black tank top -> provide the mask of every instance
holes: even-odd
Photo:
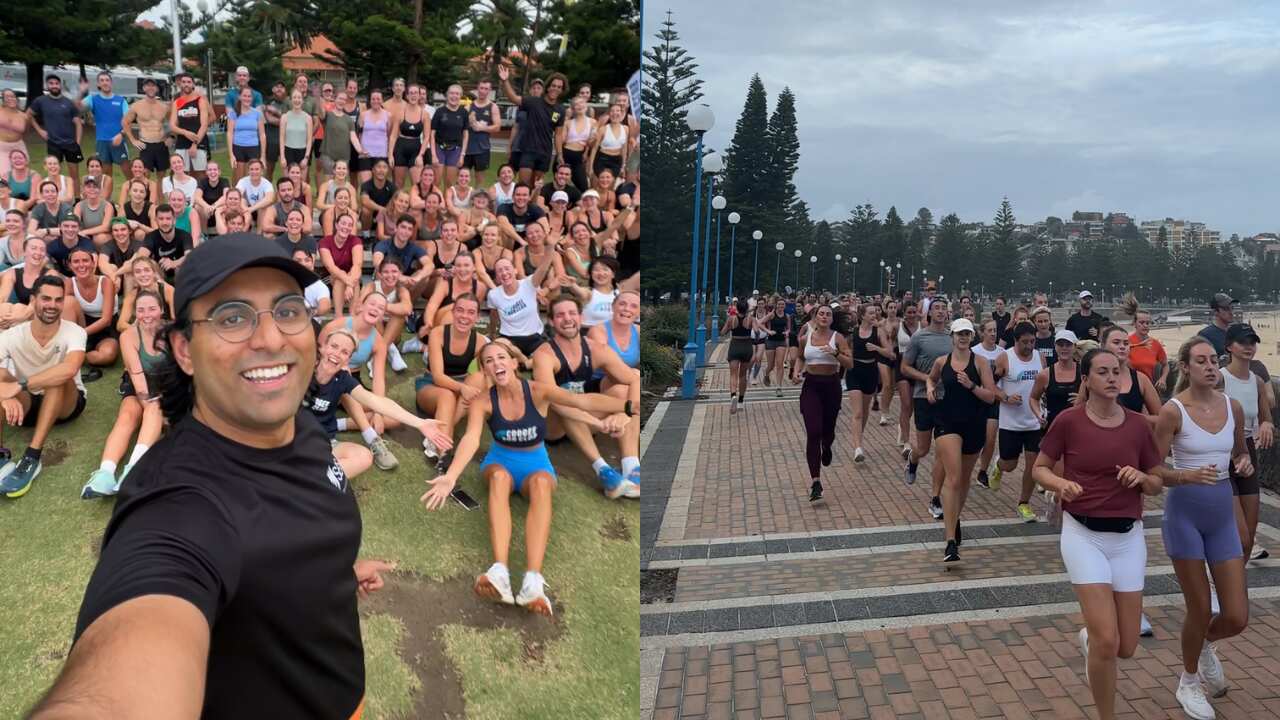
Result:
[[[787,317],[774,315],[769,316],[768,326],[770,333],[769,340],[779,342],[784,341],[787,330]]]
[[[593,374],[592,360],[589,346],[585,337],[579,336],[582,356],[578,368],[570,371],[568,361],[557,343],[553,340],[549,343],[559,362],[560,368],[554,375],[556,384],[563,388],[575,392],[582,392],[582,385],[590,380]]]
[[[29,303],[32,291],[31,287],[24,284],[22,266],[15,268],[15,275],[14,292],[19,303],[24,305]],[[43,269],[40,275],[47,274]]]
[[[989,412],[989,405],[976,396],[973,390],[965,387],[958,382],[958,373],[952,368],[952,354],[948,353],[941,372],[943,396],[938,405],[939,416],[949,423],[985,422]],[[964,372],[972,381],[975,387],[981,386],[980,375],[976,368],[975,354],[971,352]]]
[[[453,281],[451,278],[446,285],[447,290],[445,298],[441,305],[441,308],[451,306],[454,302],[453,285]],[[478,297],[477,290],[478,280],[473,278],[470,290],[463,292],[468,292]]]
[[[446,262],[440,253],[441,251],[441,244],[436,242],[436,248],[435,261],[440,268],[447,270],[451,270],[456,259],[459,253],[463,250],[463,246],[460,243],[455,250],[453,256]]]
[[[452,327],[452,323],[445,326],[443,339],[442,356],[445,374],[455,379],[465,376],[468,372],[470,364],[474,358],[476,342],[476,329],[472,328],[469,335],[466,348],[462,355],[453,355],[450,350]]]
[[[1121,394],[1117,398],[1118,403],[1123,407],[1141,414],[1145,414],[1145,403],[1141,391],[1141,387],[1137,371],[1131,367],[1129,370],[1132,384],[1129,391]]]
[[[735,340],[749,340],[750,338],[751,330],[745,325],[745,318],[739,316],[736,324],[731,330],[731,337]]]
[[[876,351],[869,349],[867,345],[874,342],[877,338],[877,333],[874,327],[871,330],[871,335],[865,338],[861,337],[861,328],[857,327],[850,333],[850,337],[852,348],[852,356],[855,362],[860,361],[871,361],[876,359],[880,355]]]
[[[1048,424],[1051,425],[1056,417],[1063,411],[1070,407],[1069,395],[1078,392],[1080,381],[1078,365],[1074,380],[1070,382],[1063,382],[1058,380],[1055,373],[1056,363],[1049,365],[1048,383],[1044,394],[1048,415]]]
[[[524,411],[520,418],[512,420],[502,417],[497,386],[490,389],[491,413],[488,423],[492,435],[495,441],[504,446],[518,448],[532,448],[542,444],[547,432],[546,418],[540,413],[534,403],[528,381],[520,378],[524,397]]]
[[[127,220],[138,222],[144,224],[150,224],[150,218],[151,202],[148,200],[143,202],[143,207],[141,211],[135,213],[130,202],[125,203],[123,209],[124,214]]]

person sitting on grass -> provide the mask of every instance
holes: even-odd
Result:
[[[412,299],[402,280],[400,266],[395,259],[390,257],[383,260],[377,267],[377,274],[373,281],[364,287],[360,296],[360,304],[363,304],[366,298],[373,294],[381,295],[387,302],[383,323],[378,329],[379,333],[386,341],[389,365],[393,371],[399,373],[405,371],[408,367],[401,355],[396,343],[403,332],[407,318],[413,312]]]
[[[145,453],[162,435],[163,417],[158,397],[150,392],[146,373],[154,373],[165,359],[163,343],[158,347],[156,341],[158,332],[167,320],[161,306],[166,302],[155,291],[143,290],[137,294],[135,301],[136,322],[120,337],[120,351],[124,367],[119,389],[121,401],[116,420],[106,440],[99,468],[92,473],[81,493],[83,499],[111,496],[116,494],[134,466]],[[136,431],[138,439],[118,480],[114,473]]]
[[[340,405],[349,407],[352,402],[411,427],[415,427],[424,435],[424,446],[446,450],[452,447],[452,439],[444,432],[436,420],[420,418],[407,411],[393,400],[374,394],[362,386],[347,369],[350,357],[359,344],[354,334],[345,328],[339,327],[330,331],[320,348],[315,373],[303,404],[314,415],[328,435],[335,457],[349,480],[364,472],[375,461],[371,450],[354,443],[337,441],[338,424],[337,411]]]
[[[359,343],[348,359],[348,367],[357,380],[361,380],[361,367],[367,369],[371,375],[372,393],[386,398],[387,343],[377,331],[386,313],[386,298],[372,293],[350,316],[337,316],[323,328],[318,338],[321,346],[325,344],[329,333],[340,328],[352,333]],[[380,470],[391,471],[400,464],[380,434],[388,427],[395,427],[399,423],[376,412],[369,416],[358,403],[343,403],[349,417],[337,420],[338,432],[357,428],[373,454],[375,464]]]
[[[442,424],[445,433],[452,437],[454,427],[468,405],[480,395],[482,389],[474,383],[467,383],[469,374],[473,372],[477,354],[490,340],[476,330],[476,324],[479,314],[479,299],[474,295],[466,292],[455,299],[451,323],[434,326],[428,338],[426,357],[427,371],[415,381],[416,403],[419,414],[433,417]]]
[[[35,237],[29,237],[24,244],[24,260],[0,275],[0,331],[30,320],[33,311],[30,301],[33,295],[35,282],[40,278],[49,275],[61,277],[57,270],[47,263],[47,245],[45,241]],[[11,298],[16,301],[9,302]]]
[[[131,265],[130,279],[121,303],[116,328],[123,335],[134,321],[136,298],[140,292],[149,290],[157,295],[161,300],[162,314],[167,321],[174,320],[174,287],[163,280],[160,267],[152,257],[140,256],[135,258]]]
[[[83,412],[87,396],[79,372],[84,361],[87,336],[84,329],[62,317],[66,294],[65,279],[52,275],[45,275],[36,280],[32,288],[32,319],[0,333],[0,405],[0,429],[5,425],[34,428],[28,448],[17,463],[7,462],[0,470],[0,492],[11,499],[26,495],[42,468],[41,457],[42,449],[54,425],[70,422]]]
[[[551,303],[551,332],[548,340],[533,353],[533,376],[538,381],[554,385],[573,393],[594,395],[600,393],[601,381],[594,378],[595,369],[602,369],[614,383],[627,387],[623,398],[638,407],[640,403],[639,373],[626,365],[609,345],[591,342],[581,332],[580,306],[575,298],[565,295]],[[622,460],[621,475],[603,459],[592,435],[592,429],[600,425],[591,414],[555,403],[548,418],[547,438],[553,445],[568,437],[591,463],[607,497],[617,499],[621,497],[638,498],[640,493],[639,423],[630,423],[619,438]]]
[[[360,280],[363,269],[363,249],[359,237],[355,235],[355,221],[353,215],[345,214],[339,217],[333,234],[325,236],[319,243],[320,258],[332,283],[334,308],[337,315],[343,315],[344,308],[354,309],[360,286]]]
[[[551,526],[553,492],[556,485],[556,472],[546,451],[547,414],[552,403],[576,408],[590,413],[612,413],[597,423],[609,433],[620,433],[638,411],[630,403],[607,395],[571,393],[552,384],[522,379],[516,373],[516,361],[509,344],[501,340],[484,346],[477,357],[490,388],[469,405],[467,427],[446,473],[428,482],[430,488],[420,499],[429,511],[442,507],[476,453],[486,424],[494,439],[479,468],[489,490],[487,508],[494,563],[475,581],[474,590],[478,596],[518,605],[541,615],[552,615],[552,601],[546,596],[541,572]],[[519,492],[530,503],[526,524],[526,570],[519,595],[513,596],[507,564],[512,530],[510,495]]]
[[[87,333],[84,380],[94,381],[103,377],[101,368],[114,366],[119,353],[118,333],[116,329],[116,287],[112,279],[97,273],[97,255],[91,250],[77,246],[70,254],[68,263],[72,271],[70,282],[74,302],[68,304],[72,314],[71,319],[84,328]]]
[[[109,234],[111,239],[100,251],[97,258],[99,272],[113,281],[119,289],[131,276],[132,261],[142,246],[142,242],[132,236],[128,222],[123,218],[116,218],[111,222]]]
[[[332,309],[332,304],[328,286],[321,280],[317,279],[304,289],[304,297],[307,307],[312,313],[313,322],[319,323],[316,318],[329,315]],[[314,256],[300,247],[294,249],[291,254],[292,259],[302,265],[310,271],[314,272],[315,261]],[[316,327],[318,333],[321,327],[318,323]]]

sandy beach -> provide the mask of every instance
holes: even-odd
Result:
[[[1256,359],[1262,362],[1272,374],[1280,374],[1280,312],[1267,312],[1263,313],[1245,313],[1245,321],[1251,323],[1261,339]],[[1152,333],[1165,347],[1168,354],[1173,356],[1184,341],[1196,334],[1204,326],[1204,322],[1194,322],[1176,326],[1164,327],[1153,329]],[[1121,322],[1127,327],[1132,327],[1129,322]]]

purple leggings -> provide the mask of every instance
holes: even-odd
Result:
[[[836,423],[842,401],[840,374],[830,376],[806,374],[802,387],[800,398],[800,405],[807,435],[806,454],[811,478],[819,478],[823,451],[830,451],[835,435]]]

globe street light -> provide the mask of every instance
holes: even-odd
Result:
[[[851,279],[851,291],[856,294],[857,293],[856,280],[856,270],[858,259],[855,255],[851,259],[852,264]]]
[[[758,252],[759,242],[763,237],[763,232],[759,230],[755,230],[752,234],[754,247],[753,254],[753,278],[751,286],[753,290],[758,289]]]
[[[696,321],[698,278],[698,230],[700,225],[701,193],[703,166],[703,157],[702,146],[705,133],[713,127],[715,119],[711,109],[707,104],[699,103],[693,105],[686,114],[686,122],[690,130],[696,134],[697,140],[695,151],[695,189],[693,227],[691,235],[691,268],[689,292],[689,330],[687,342],[684,348],[684,362],[682,376],[682,398],[693,399],[696,393],[696,368],[697,362]]]
[[[707,334],[705,307],[710,288],[709,276],[710,270],[711,213],[708,207],[704,234],[703,249],[702,281],[700,287],[700,296],[702,300],[697,327],[697,362],[699,366],[705,366]],[[703,162],[703,169],[707,174],[708,191],[707,195],[709,205],[714,191],[715,177],[723,168],[723,161],[718,153],[710,152]]]
[[[780,261],[781,253],[785,247],[783,242],[778,242],[774,245],[777,252],[777,257],[775,267],[775,292],[777,292],[780,285]]]
[[[728,295],[735,298],[734,281],[734,267],[736,259],[735,251],[736,241],[736,225],[740,222],[741,218],[740,214],[736,212],[731,212],[727,218],[731,226],[731,248],[729,262]]]
[[[810,256],[811,268],[811,288],[816,288],[816,263],[818,259],[816,255]]]
[[[883,271],[885,267],[885,261],[882,259],[878,262],[882,272],[880,276],[880,290],[883,294],[884,284],[884,278]]]
[[[839,293],[839,275],[840,267],[842,259],[842,255],[838,253],[833,256],[836,262],[835,285],[835,294],[838,295]]]
[[[798,292],[799,284],[798,280],[799,276],[799,262],[802,255],[802,251],[798,249],[794,251],[794,256],[796,260],[795,287]]]
[[[901,276],[901,270],[902,266],[901,262],[897,262],[895,265],[896,272],[894,278],[895,279],[894,286],[896,288],[900,286]]]
[[[721,195],[717,195],[712,200],[712,206],[716,211],[716,240],[714,278],[714,302],[711,323],[710,337],[714,343],[718,338],[718,317],[720,297],[720,241],[721,214],[727,203],[726,199]]]

